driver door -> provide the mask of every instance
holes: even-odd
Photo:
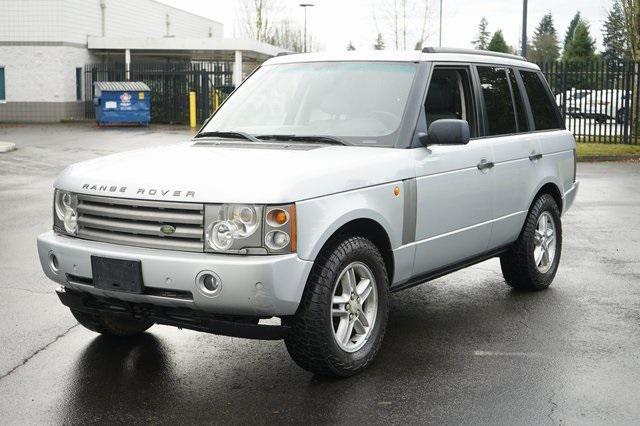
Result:
[[[413,149],[416,172],[417,211],[416,224],[416,247],[413,276],[425,275],[474,257],[486,251],[491,237],[493,174],[491,166],[493,159],[492,147],[479,137],[479,118],[480,104],[475,95],[473,70],[468,66],[435,66],[431,77],[424,107],[424,127],[439,119],[460,119],[468,121],[471,129],[471,141],[466,145],[433,145]]]

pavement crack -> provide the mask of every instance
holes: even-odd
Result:
[[[554,414],[557,408],[558,408],[558,404],[553,400],[555,396],[555,390],[552,390],[551,394],[547,400],[550,405],[550,410],[547,416],[551,421],[554,425],[558,423],[554,420]]]
[[[60,339],[69,333],[73,329],[80,325],[77,323],[67,329],[62,333],[58,334],[53,340],[43,346],[39,348],[30,355],[22,360],[19,364],[15,366],[5,373],[0,376],[0,381],[4,379],[12,374],[21,367],[25,365],[33,358],[41,352],[45,350],[55,343]]]
[[[22,288],[16,287],[3,287],[0,289],[7,290],[20,291],[32,293],[33,294],[48,295],[52,294],[51,291],[40,291]]]

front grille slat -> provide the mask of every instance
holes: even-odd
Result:
[[[82,215],[78,220],[78,224],[81,226],[100,229],[108,231],[131,233],[167,238],[189,238],[202,240],[202,226],[180,225],[176,225],[174,233],[168,236],[163,233],[158,225],[145,222],[136,222],[123,220],[100,218],[86,215]]]
[[[130,208],[122,206],[114,206],[91,204],[80,202],[78,205],[78,212],[88,214],[94,216],[100,216],[114,218],[163,223],[202,224],[202,214],[197,212],[195,213],[179,213],[160,209],[138,208]]]
[[[203,239],[204,204],[122,199],[78,194],[78,237],[96,241],[140,247],[185,251],[204,252]],[[172,225],[176,231],[167,235],[162,232],[163,225]]]

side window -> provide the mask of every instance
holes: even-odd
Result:
[[[524,71],[519,71],[530,103],[534,121],[535,130],[543,130],[558,129],[562,128],[555,106],[547,87],[543,82],[540,75],[536,72]]]
[[[484,100],[488,126],[487,135],[492,136],[507,134],[512,134],[517,132],[515,115],[513,102],[506,69],[499,67],[493,67],[479,66],[477,68],[480,80],[481,89]]]
[[[471,137],[477,137],[476,124],[476,118],[470,73],[468,68],[442,67],[436,67],[433,72],[429,86],[425,104],[426,120],[428,126],[435,121],[441,119],[453,119],[466,120],[470,127]]]
[[[508,71],[509,79],[515,103],[518,128],[518,132],[526,132],[530,130],[526,114],[523,97],[514,72],[511,68]]]
[[[82,101],[82,68],[77,67],[76,70],[75,76],[76,90],[76,100],[80,101],[81,99]]]
[[[0,67],[0,101],[2,101],[6,100],[5,91],[5,71],[4,67]]]

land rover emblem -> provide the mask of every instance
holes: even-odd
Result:
[[[166,235],[170,235],[174,233],[176,230],[177,229],[173,226],[168,224],[164,224],[160,229],[161,232]]]

